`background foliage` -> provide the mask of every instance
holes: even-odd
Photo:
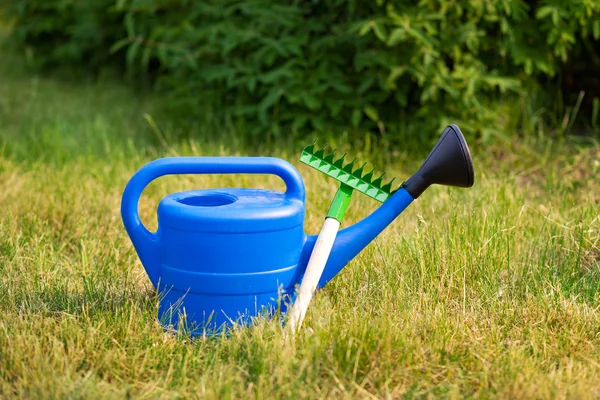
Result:
[[[114,0],[102,0],[82,1],[70,0],[26,1],[7,1],[3,8],[5,16],[13,21],[12,40],[27,50],[31,62],[37,67],[53,67],[65,65],[70,65],[76,67],[97,68],[111,61],[113,57],[108,50],[113,43],[125,35],[126,31],[122,23],[123,17],[121,12],[111,12],[110,7],[114,4]]]
[[[37,66],[68,64],[78,67],[95,66],[114,59],[133,76],[151,72],[156,88],[168,94],[170,110],[183,118],[200,117],[207,107],[256,133],[354,128],[384,132],[392,127],[415,122],[432,136],[439,134],[438,128],[450,121],[459,123],[467,131],[489,135],[507,129],[507,116],[497,103],[519,103],[519,99],[544,87],[554,101],[561,90],[566,89],[566,102],[574,101],[570,94],[586,90],[594,125],[598,114],[597,87],[573,86],[573,71],[591,79],[600,66],[600,2],[596,0],[449,0],[391,1],[341,0],[276,2],[271,0],[211,0],[199,2],[189,0],[27,0],[6,4],[4,13],[14,22],[14,39],[29,50]]]

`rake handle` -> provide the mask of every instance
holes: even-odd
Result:
[[[308,263],[297,297],[289,314],[289,322],[293,332],[300,328],[311,300],[320,280],[328,260],[353,191],[352,187],[342,183],[337,192],[331,205],[324,223],[316,241]]]
[[[289,323],[293,332],[300,328],[309,305],[326,265],[333,246],[341,223],[337,219],[328,217],[325,221],[317,239],[309,260],[297,297],[289,314]]]
[[[327,215],[327,218],[333,218],[337,220],[341,224],[347,208],[349,204],[350,200],[352,194],[354,189],[346,184],[342,183],[337,192],[333,200]]]

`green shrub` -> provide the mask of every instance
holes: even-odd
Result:
[[[368,1],[316,0],[280,2],[269,0],[234,1],[230,0],[118,0],[111,9],[106,0],[48,2],[36,0],[26,4],[44,4],[55,13],[49,19],[60,34],[65,23],[58,24],[59,17],[70,18],[78,7],[95,16],[88,25],[94,40],[80,42],[77,34],[71,34],[67,55],[91,53],[105,57],[111,52],[123,52],[124,62],[132,73],[144,72],[157,67],[158,87],[170,95],[169,106],[187,116],[199,115],[208,105],[263,134],[269,132],[344,129],[350,128],[379,130],[414,122],[435,137],[440,126],[450,121],[460,123],[469,131],[490,134],[501,129],[506,119],[493,104],[503,101],[513,102],[527,89],[542,81],[556,80],[575,57],[584,57],[582,49],[596,48],[600,34],[600,2],[596,0],[472,0]],[[28,6],[17,23],[16,35],[43,29],[25,17],[33,6]],[[103,21],[110,16],[112,22],[122,19],[124,25],[105,32]],[[50,38],[32,44],[38,48],[57,46]],[[64,44],[55,48],[57,62],[65,52]],[[72,12],[61,13],[58,4],[70,4]],[[45,17],[35,14],[41,24]]]
[[[18,1],[8,1],[0,10],[0,14],[11,20],[13,26],[12,35],[13,42],[27,49],[30,60],[35,66],[43,68],[61,66],[83,67],[95,69],[117,58],[108,51],[111,45],[125,36],[123,21],[124,14],[114,11],[114,0],[20,0]]]

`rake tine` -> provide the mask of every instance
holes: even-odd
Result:
[[[352,161],[342,168],[343,170],[349,174],[353,174],[352,171],[354,165],[357,159],[355,157]]]
[[[371,184],[371,180],[373,177],[374,171],[375,173],[376,168],[373,168],[370,172],[365,175],[364,175],[362,179],[366,182]]]
[[[316,144],[316,139],[314,142],[304,148],[303,151],[308,152],[306,153],[312,154],[314,153],[314,149]]]
[[[333,165],[340,169],[343,169],[343,165],[344,159],[346,155],[346,153],[344,153],[340,158],[333,163]]]
[[[334,156],[337,151],[337,149],[336,148],[333,152],[324,157],[324,161],[329,162],[327,163],[333,164],[334,158]]]
[[[322,148],[318,150],[313,153],[314,156],[320,159],[324,159],[323,158],[325,151],[326,147],[327,149],[327,144],[325,144]]]
[[[362,175],[364,171],[364,167],[365,167],[367,163],[365,162],[361,167],[353,172],[353,175],[360,179],[362,178]]]
[[[392,192],[391,191],[392,184],[395,179],[395,176],[391,181],[382,187],[382,190],[388,193]]]
[[[382,181],[385,174],[385,172],[383,172],[379,177],[374,180],[371,184],[375,187],[381,190],[382,189],[381,184],[382,186]]]

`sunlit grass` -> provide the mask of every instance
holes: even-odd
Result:
[[[152,99],[137,98],[117,85],[72,85],[13,72],[0,83],[0,397],[57,398],[147,398],[244,398],[394,398],[403,397],[598,398],[600,394],[600,154],[598,149],[516,140],[487,147],[471,142],[476,171],[475,187],[467,190],[432,187],[313,299],[303,330],[294,344],[284,340],[280,324],[263,320],[251,329],[235,330],[229,338],[191,340],[165,333],[157,322],[157,299],[121,223],[119,209],[122,190],[134,171],[153,158],[176,155],[245,155],[244,149],[229,140],[227,130],[209,140],[208,131],[189,134],[190,139],[170,141],[167,120],[152,117]],[[215,186],[252,186],[282,189],[276,178],[237,176],[165,177],[149,186],[139,209],[150,229],[156,228],[155,210],[159,199],[172,191]],[[303,175],[308,190],[306,231],[317,233],[337,184],[298,163],[297,154],[304,142],[274,150],[265,145],[267,155],[281,156],[295,164]],[[401,182],[416,168],[425,154],[411,155],[336,139],[340,146],[365,160],[372,160]],[[344,225],[352,224],[377,206],[371,199],[355,195]]]

